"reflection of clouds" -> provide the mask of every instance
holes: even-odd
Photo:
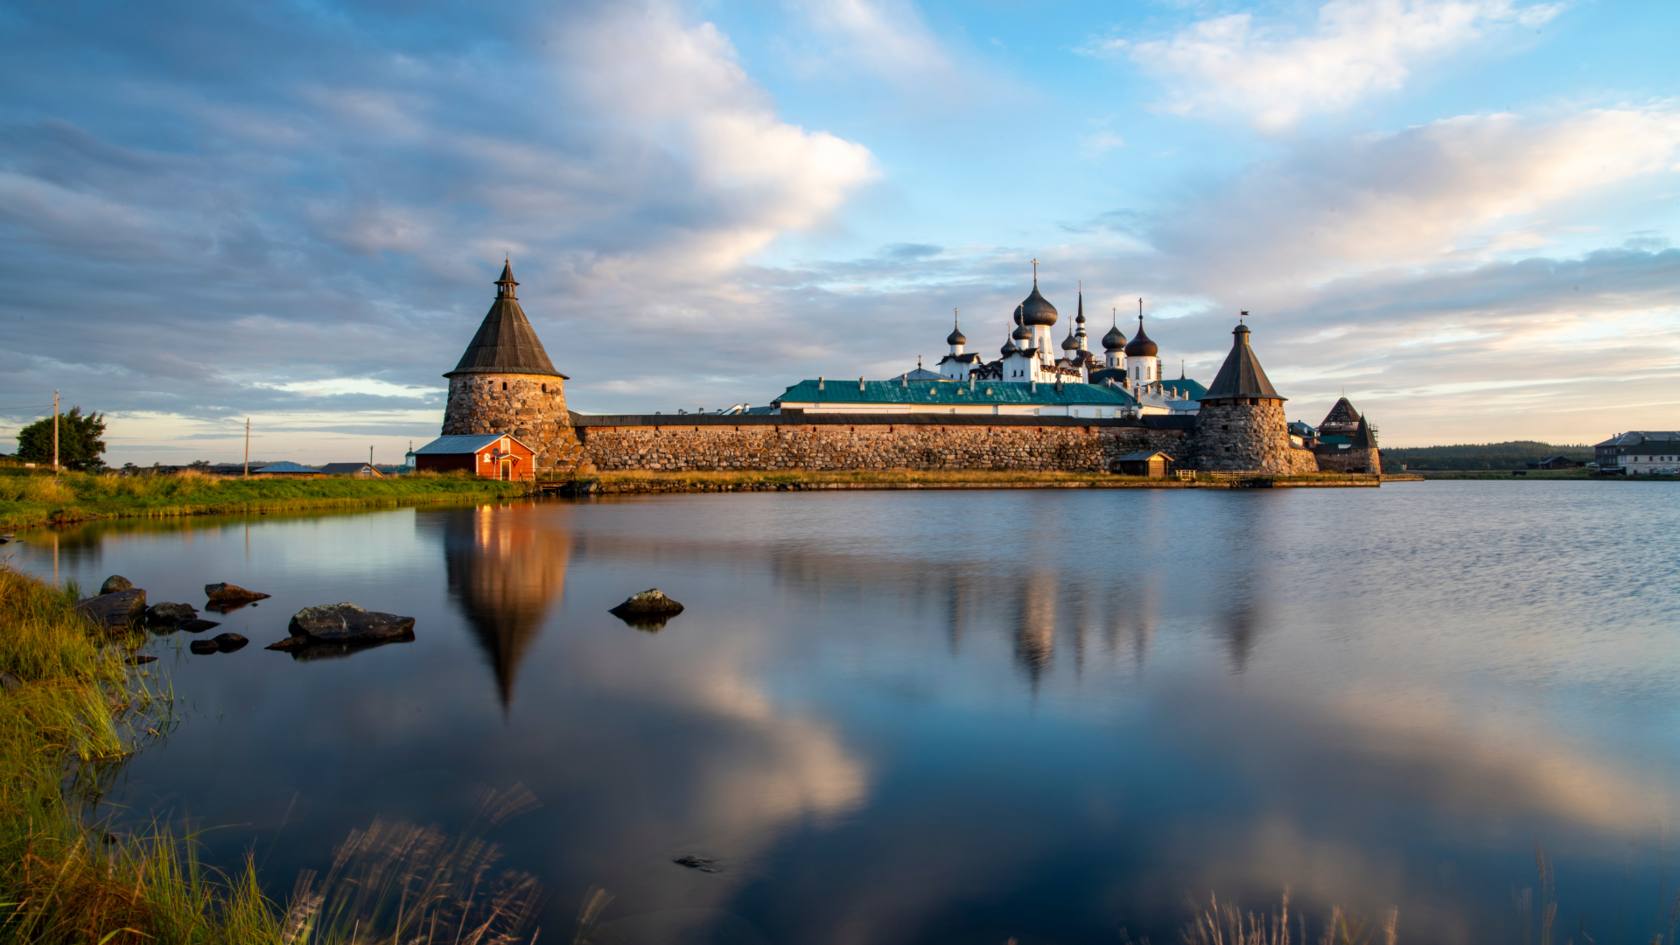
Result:
[[[1171,699],[1160,716],[1188,739],[1233,760],[1278,805],[1286,798],[1305,809],[1328,793],[1370,802],[1388,799],[1460,818],[1460,841],[1477,834],[1498,845],[1509,841],[1504,829],[1537,816],[1563,822],[1559,825],[1625,835],[1661,822],[1669,797],[1661,781],[1546,726],[1544,720],[1528,714],[1478,714],[1461,709],[1447,693],[1425,690],[1387,691],[1343,682],[1318,699],[1241,694],[1211,686]]]

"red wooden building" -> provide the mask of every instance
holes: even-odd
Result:
[[[530,447],[509,434],[444,435],[414,451],[415,470],[420,471],[467,471],[486,478],[528,481],[534,479],[535,453]]]

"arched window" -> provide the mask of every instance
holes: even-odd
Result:
[[[548,389],[546,383],[545,383],[540,386],[544,394],[548,393]]]

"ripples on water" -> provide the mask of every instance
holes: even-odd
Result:
[[[225,579],[275,596],[222,619],[258,646],[204,658],[160,646],[187,719],[173,737],[132,764],[118,801],[208,827],[209,858],[231,864],[253,845],[279,896],[299,868],[321,868],[337,840],[376,817],[459,825],[478,788],[527,784],[544,806],[496,831],[509,865],[537,874],[555,894],[544,935],[564,936],[588,886],[613,892],[603,928],[622,942],[1115,942],[1121,930],[1173,942],[1192,894],[1268,906],[1287,885],[1299,906],[1400,907],[1402,942],[1514,941],[1522,928],[1512,891],[1534,886],[1534,841],[1557,863],[1561,927],[1602,941],[1648,941],[1676,891],[1661,871],[1676,768],[1680,502],[1669,484],[1432,482],[1356,490],[874,493],[704,496],[168,523],[117,522],[27,536],[22,564],[92,586],[120,572],[159,599],[202,603],[202,584]],[[264,650],[299,607],[342,600],[417,617],[416,642],[306,663]],[[656,634],[630,627],[605,612],[631,593],[657,585],[689,608]],[[673,865],[688,853],[718,860],[718,874]]]

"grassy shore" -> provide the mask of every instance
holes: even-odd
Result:
[[[529,485],[456,476],[423,475],[379,480],[362,480],[350,478],[290,479],[235,478],[193,474],[129,477],[73,473],[54,476],[34,470],[0,469],[0,528],[15,528],[111,517],[160,517],[260,511],[284,511],[472,501],[521,496]]]
[[[199,868],[188,846],[161,829],[108,833],[98,819],[98,802],[125,758],[158,734],[163,707],[144,672],[127,664],[128,649],[120,639],[107,639],[70,610],[76,587],[57,589],[0,566],[0,671],[7,674],[0,692],[0,942],[123,945],[130,943],[271,943],[279,941],[279,913],[259,892],[249,866],[232,880]]]

